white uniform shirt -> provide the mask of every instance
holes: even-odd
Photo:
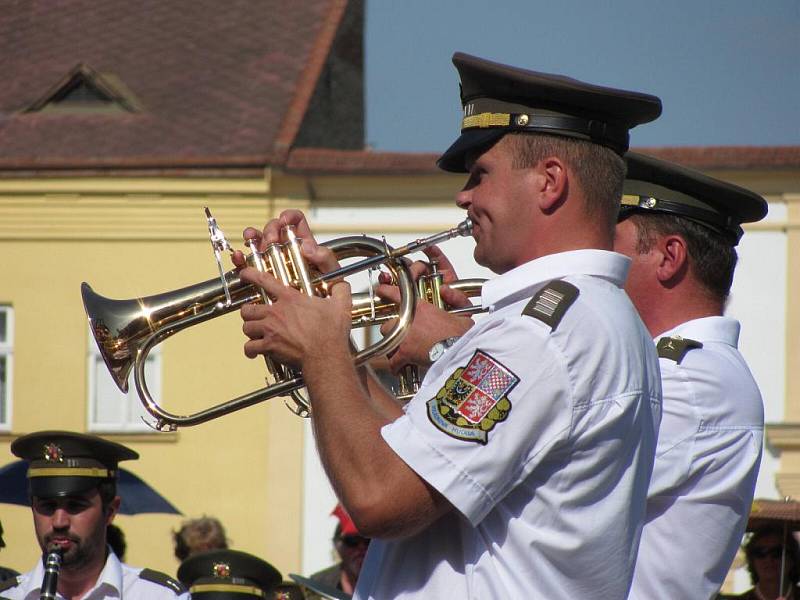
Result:
[[[650,337],[621,287],[627,273],[629,259],[609,251],[582,250],[548,256],[521,266],[484,284],[481,303],[490,310],[428,372],[418,393],[406,407],[406,414],[382,429],[383,438],[409,466],[457,508],[416,536],[395,540],[372,540],[359,580],[355,599],[537,599],[552,600],[590,597],[621,600],[627,596],[645,509],[646,493],[654,455],[661,396],[657,357]],[[489,394],[505,394],[506,402],[469,397],[467,414],[496,417],[485,435],[436,416],[437,395],[447,382],[470,377],[476,370],[489,377]],[[541,320],[521,313],[545,282],[559,278],[579,288],[579,294],[554,331]]]
[[[745,528],[753,497],[762,449],[764,415],[761,396],[749,368],[737,348],[740,325],[734,319],[716,316],[688,321],[660,337],[679,336],[702,343],[703,347],[688,350],[679,363],[666,358],[660,358],[663,392],[663,417],[660,426],[656,457],[647,506],[647,520],[643,531],[630,599],[670,598],[705,599],[715,596],[733,560]]]
[[[79,600],[103,600],[107,599],[122,600],[189,600],[190,596],[188,592],[179,593],[170,588],[160,584],[142,579],[138,576],[143,568],[132,567],[119,561],[115,554],[109,550],[108,557],[105,565],[95,586],[84,596]],[[0,592],[0,600],[39,600],[41,592],[40,588],[44,578],[44,567],[40,559],[32,570],[19,576],[17,586]],[[62,599],[61,595],[57,593],[57,598]]]

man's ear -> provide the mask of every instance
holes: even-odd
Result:
[[[547,213],[551,212],[560,205],[564,198],[568,189],[568,179],[566,167],[559,157],[552,156],[543,158],[538,165],[540,173],[543,178],[541,182],[540,191],[540,199],[539,204],[543,212]]]
[[[657,243],[657,247],[661,255],[661,258],[656,270],[656,274],[659,281],[665,284],[677,282],[688,270],[688,254],[686,242],[681,236],[673,234],[660,237]]]
[[[121,503],[121,496],[115,496],[108,504],[106,508],[106,525],[111,524],[119,510]]]

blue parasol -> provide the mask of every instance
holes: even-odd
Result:
[[[128,470],[120,468],[117,489],[122,500],[119,513],[126,515],[150,513],[183,514],[148,484],[139,477]],[[15,504],[29,506],[27,474],[27,462],[19,460],[0,467],[0,503]]]

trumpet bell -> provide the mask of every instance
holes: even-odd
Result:
[[[177,326],[187,317],[201,315],[209,306],[216,307],[216,313],[228,312],[248,301],[256,301],[259,297],[253,289],[247,290],[232,271],[225,274],[235,305],[226,310],[224,306],[226,298],[218,277],[201,283],[176,290],[146,297],[120,300],[107,298],[97,294],[86,281],[81,285],[81,293],[90,328],[101,355],[113,380],[121,391],[127,392],[129,376],[145,341],[153,334],[159,331],[169,331],[169,336],[179,331]]]

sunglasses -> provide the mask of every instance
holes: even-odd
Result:
[[[371,539],[360,536],[351,535],[349,536],[343,536],[339,539],[346,547],[353,548],[357,547],[362,544],[368,545]]]
[[[751,554],[754,558],[761,559],[769,557],[769,558],[778,559],[782,556],[782,546],[770,546],[770,547],[754,548],[751,550]]]

